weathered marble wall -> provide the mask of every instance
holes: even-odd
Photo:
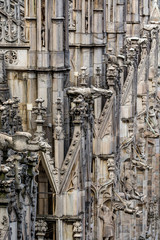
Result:
[[[37,0],[11,0],[1,1],[0,8],[1,21],[0,26],[0,86],[0,97],[5,93],[5,100],[9,98],[7,86],[8,81],[10,96],[20,98],[19,108],[24,131],[29,131],[32,135],[36,132],[42,137],[42,123],[45,135],[51,147],[50,152],[39,152],[38,162],[39,176],[35,177],[38,183],[36,232],[35,239],[54,239],[58,240],[85,239],[120,239],[159,239],[159,146],[159,119],[160,85],[158,68],[159,64],[159,32],[160,14],[157,1],[91,0]],[[36,98],[44,98],[45,114],[43,106],[34,110]],[[30,227],[29,213],[26,213],[26,222]],[[36,118],[32,111],[38,114],[38,128],[35,122]],[[30,205],[26,199],[26,212],[30,211]],[[11,221],[11,226],[16,229],[16,221]],[[11,239],[17,239],[16,232]],[[7,212],[7,207],[2,210]]]

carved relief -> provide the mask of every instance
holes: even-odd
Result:
[[[44,239],[45,234],[47,230],[48,229],[47,224],[46,222],[40,219],[41,220],[36,221],[35,226],[36,236],[37,234],[38,239]]]
[[[26,39],[25,38],[24,16],[24,3],[21,3],[23,2],[19,0],[16,2],[18,3],[13,5],[11,2],[11,0],[8,0],[5,4],[2,2],[1,1],[0,14],[1,18],[0,35],[0,40],[3,44],[8,43],[19,43],[19,42],[23,43],[27,43]]]
[[[18,26],[12,22],[14,21],[12,19],[9,15],[7,22],[6,20],[5,29],[5,40],[9,42],[13,42],[17,40],[18,30]]]
[[[17,64],[18,62],[17,56],[17,52],[12,50],[10,51],[6,51],[4,55],[5,61],[6,63],[11,64]]]

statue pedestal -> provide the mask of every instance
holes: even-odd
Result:
[[[38,240],[44,240],[45,233],[37,233],[36,235],[38,238]]]

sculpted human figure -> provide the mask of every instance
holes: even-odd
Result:
[[[73,0],[69,0],[69,12],[68,10],[69,18],[69,28],[74,28],[75,26],[75,22],[73,20]]]
[[[135,180],[134,182],[134,173],[131,169],[131,165],[130,161],[125,161],[123,167],[121,174],[121,178],[122,184],[124,188],[125,194],[126,192],[127,197],[131,197],[131,196],[133,192]]]
[[[107,162],[109,175],[109,179],[112,179],[112,181],[115,177],[115,172],[114,174],[115,168],[115,164],[114,159],[110,158],[109,158]]]
[[[110,210],[107,206],[103,205],[102,205],[100,209],[99,217],[103,220],[103,240],[114,240],[114,226],[115,214],[114,216],[113,211]]]
[[[157,116],[156,118],[157,113],[153,106],[150,106],[149,111],[149,123],[151,127],[152,130],[153,128],[152,132],[154,129],[155,134],[158,134],[159,132],[158,125]]]
[[[142,159],[145,159],[145,145],[146,141],[144,137],[145,136],[144,132],[145,134],[145,125],[143,117],[142,119],[140,118],[137,123],[137,133],[138,131],[137,136],[137,142],[139,150],[140,153],[139,153]]]
[[[133,159],[132,161],[133,165],[137,167],[139,169],[143,170],[148,169],[152,169],[152,167],[148,165],[147,165],[146,161],[138,159]]]
[[[143,195],[143,194],[138,193],[136,189],[136,175],[133,169],[133,166],[131,161],[129,160],[131,159],[127,159],[123,164],[123,168],[121,172],[121,180],[123,188],[126,198],[127,199],[133,199],[142,200],[144,196]]]
[[[118,210],[123,210],[125,213],[130,214],[136,214],[136,217],[140,217],[140,216],[142,213],[142,211],[140,211],[138,206],[134,207],[133,202],[133,200],[127,200],[122,198],[118,193],[114,192],[115,194],[118,198],[122,204],[122,207],[120,203],[119,207],[118,204],[115,209],[117,210],[120,209]]]

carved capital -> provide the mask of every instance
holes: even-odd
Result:
[[[36,235],[38,238],[38,240],[43,240],[47,230],[48,229],[47,224],[46,222],[42,220],[38,220],[37,222],[36,220],[35,227]]]

